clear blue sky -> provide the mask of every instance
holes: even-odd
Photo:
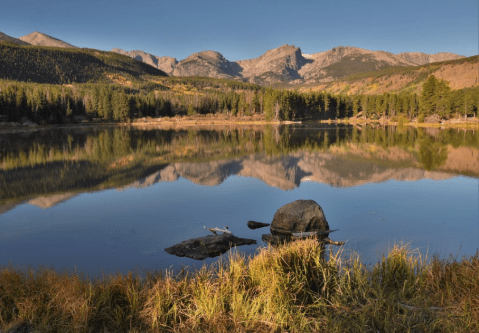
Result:
[[[180,60],[195,52],[206,50],[218,51],[231,61],[258,57],[267,50],[286,44],[299,46],[304,53],[314,53],[327,50],[337,46],[354,46],[372,50],[383,50],[395,53],[413,51],[429,53],[450,52],[470,56],[478,54],[478,0],[339,0],[287,1],[237,0],[233,1],[217,0],[114,0],[0,0],[0,31],[16,38],[36,31],[42,32],[77,46],[108,50],[116,47],[128,50],[141,50],[160,56],[172,56]]]

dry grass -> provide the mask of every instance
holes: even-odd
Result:
[[[0,330],[16,332],[281,332],[477,332],[479,328],[479,254],[459,261],[434,258],[426,262],[418,252],[412,251],[406,246],[394,246],[385,257],[372,267],[364,266],[357,255],[341,251],[327,255],[314,240],[308,239],[276,248],[262,248],[252,259],[233,253],[225,260],[193,272],[168,273],[164,274],[152,273],[143,278],[132,274],[107,276],[94,280],[88,279],[79,274],[62,274],[46,269],[23,272],[7,266],[0,271]]]

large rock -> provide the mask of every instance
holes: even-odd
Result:
[[[292,233],[296,233],[318,231],[325,231],[329,230],[329,226],[322,209],[314,200],[298,200],[285,205],[278,209],[273,218],[270,228],[273,235],[291,235]]]
[[[256,240],[240,238],[227,233],[219,235],[211,235],[187,240],[165,249],[166,252],[181,257],[186,257],[198,260],[203,260],[210,257],[216,257],[228,251],[231,247],[236,246],[256,244]]]
[[[424,119],[424,123],[434,123],[436,124],[441,123],[441,118],[436,114],[432,114],[434,115],[429,116]]]

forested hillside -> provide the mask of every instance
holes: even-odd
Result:
[[[310,120],[333,119],[361,116],[371,119],[385,118],[403,121],[417,119],[421,121],[433,113],[441,119],[476,116],[479,105],[479,89],[477,85],[470,88],[452,90],[449,81],[428,74],[431,70],[419,70],[420,89],[416,91],[403,90],[398,93],[375,94],[370,91],[360,90],[355,94],[342,92],[332,93],[325,90],[307,90],[275,89],[235,80],[194,77],[167,77],[165,73],[144,63],[116,53],[87,49],[71,49],[15,45],[7,43],[0,44],[0,90],[0,122],[17,122],[25,118],[41,124],[78,122],[79,116],[90,121],[98,118],[109,121],[128,121],[142,117],[157,117],[202,114],[224,114],[228,116],[262,115],[265,120]],[[407,75],[407,69],[392,69],[377,76],[392,75]],[[462,63],[477,65],[477,59],[467,58],[450,62],[456,66]],[[424,69],[441,69],[441,64],[429,64]],[[417,69],[409,69],[413,74]]]
[[[136,61],[126,56],[114,53],[90,49],[72,49],[31,46],[20,46],[3,42],[0,46],[0,78],[5,79],[19,81],[55,84],[81,83],[92,82],[112,82],[114,77],[119,76],[126,80],[140,79],[143,75],[166,76],[164,72],[141,62]]]
[[[18,121],[25,117],[38,123],[58,123],[71,122],[77,116],[115,121],[129,121],[135,118],[173,116],[177,114],[189,115],[200,114],[222,114],[233,116],[263,115],[266,120],[306,120],[337,119],[361,115],[370,119],[388,118],[392,120],[417,118],[420,122],[429,115],[435,114],[442,119],[477,116],[479,105],[479,87],[452,91],[446,82],[431,76],[424,85],[422,94],[409,93],[372,95],[360,95],[332,94],[325,92],[303,92],[273,89],[235,81],[199,78],[156,78],[153,82],[137,83],[131,87],[118,84],[81,84],[55,85],[19,82],[15,81],[0,81],[0,117],[5,121]]]
[[[336,94],[342,93],[349,94],[365,94],[376,95],[386,93],[421,93],[422,86],[429,76],[433,75],[439,79],[446,80],[452,90],[464,89],[479,86],[479,56],[445,61],[427,64],[419,66],[397,67],[392,67],[375,71],[350,75],[344,78],[325,83],[313,84],[301,87],[301,90],[308,91],[326,91]]]

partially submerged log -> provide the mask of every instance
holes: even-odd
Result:
[[[181,257],[186,257],[197,260],[201,260],[218,256],[226,252],[235,246],[248,245],[256,244],[256,240],[251,239],[239,238],[229,233],[225,233],[220,235],[210,235],[202,237],[190,239],[165,249],[167,253]]]
[[[259,222],[253,221],[249,221],[248,220],[247,225],[250,229],[256,229],[266,227],[271,225],[268,223]]]

